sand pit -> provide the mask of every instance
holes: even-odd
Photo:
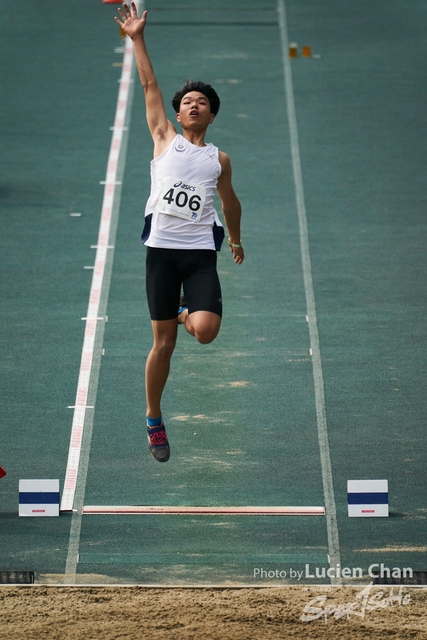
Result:
[[[0,590],[0,623],[3,637],[17,640],[45,638],[51,640],[91,640],[97,638],[104,640],[135,639],[160,640],[260,640],[296,638],[322,638],[346,640],[356,640],[370,638],[427,639],[427,589],[395,586],[349,587],[286,587],[255,589],[197,588],[93,587],[4,586]]]

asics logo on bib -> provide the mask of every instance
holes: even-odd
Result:
[[[180,181],[179,181],[174,184],[174,187],[179,187],[180,185],[182,189],[185,189],[191,191],[196,191],[196,187],[194,186],[185,184]]]

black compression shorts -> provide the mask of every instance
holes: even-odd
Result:
[[[147,247],[146,260],[146,285],[147,297],[151,320],[167,320],[177,318],[181,288],[182,284],[188,309],[190,314],[196,311],[210,311],[222,317],[222,302],[221,289],[216,267],[217,261],[217,255],[215,250],[196,249],[192,250],[170,249]]]

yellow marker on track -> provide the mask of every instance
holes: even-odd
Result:
[[[298,47],[297,43],[290,43],[289,48],[289,57],[292,58],[297,58],[298,54]]]

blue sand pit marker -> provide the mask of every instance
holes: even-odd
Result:
[[[47,516],[59,516],[59,504],[60,500],[59,483],[59,479],[55,480],[47,479],[39,480],[32,479],[28,480],[19,480],[19,516],[30,516],[34,517]]]
[[[388,480],[348,480],[347,485],[348,517],[388,517],[389,513],[388,498]]]

